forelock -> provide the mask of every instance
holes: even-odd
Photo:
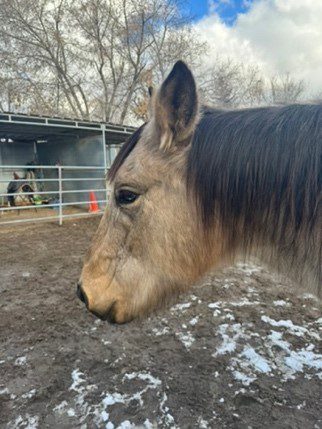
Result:
[[[135,147],[140,139],[143,130],[146,124],[144,124],[136,130],[128,139],[122,146],[115,159],[108,173],[107,179],[111,182],[113,182],[115,178],[118,171]]]

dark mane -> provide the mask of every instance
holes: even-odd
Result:
[[[229,235],[231,243],[243,237],[245,248],[250,247],[259,236],[268,244],[276,244],[280,251],[289,252],[298,256],[299,250],[294,244],[301,239],[302,251],[307,253],[313,249],[317,253],[315,262],[311,261],[321,274],[322,239],[321,212],[322,182],[322,105],[297,105],[249,109],[232,111],[205,110],[195,132],[188,160],[187,173],[187,188],[192,190],[200,209],[202,221],[206,231],[211,226],[215,215],[218,216]]]
[[[136,130],[128,139],[122,146],[115,159],[108,173],[107,179],[110,181],[113,181],[119,169],[132,151],[138,142],[145,124],[144,124]]]
[[[316,273],[314,281],[321,284],[322,280],[322,104],[303,105],[295,105],[227,111],[211,109],[204,109],[200,120],[194,133],[187,163],[187,190],[194,197],[200,212],[200,216],[205,232],[210,231],[215,218],[219,219],[228,237],[228,242],[232,249],[238,244],[246,252],[256,246],[263,248],[273,246],[278,254],[293,265],[298,264],[298,277],[304,276],[304,271]],[[108,179],[112,181],[120,168],[139,140],[144,126],[143,124],[121,148],[108,174]]]

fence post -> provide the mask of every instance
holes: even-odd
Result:
[[[62,197],[63,196],[62,189],[62,167],[60,166],[58,166],[58,172],[59,190],[59,223],[60,227],[62,224],[63,218],[63,214]]]

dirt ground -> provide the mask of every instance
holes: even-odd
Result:
[[[283,281],[254,264],[239,264],[208,277],[175,305],[144,321],[138,321],[122,326],[112,326],[93,317],[75,297],[76,282],[80,273],[82,258],[97,224],[97,218],[67,222],[61,227],[55,224],[44,224],[37,226],[12,227],[0,232],[0,428],[116,428],[127,429],[137,427],[148,428],[281,428],[322,429],[322,314],[320,304],[310,295],[296,293]]]
[[[32,208],[24,209],[22,208],[18,210],[8,211],[1,210],[3,208],[7,209],[9,207],[7,206],[0,207],[0,230],[4,227],[9,226],[9,222],[16,222],[26,220],[30,220],[30,222],[37,221],[37,219],[42,218],[42,219],[54,222],[58,222],[59,211],[56,209],[44,207],[31,206],[27,206]],[[66,216],[77,217],[78,214],[80,218],[88,214],[88,207],[78,207],[68,206],[63,208],[63,215]]]

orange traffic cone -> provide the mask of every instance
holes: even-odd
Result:
[[[89,195],[90,202],[89,205],[89,213],[94,213],[99,211],[99,207],[96,198],[95,194],[92,190]]]

